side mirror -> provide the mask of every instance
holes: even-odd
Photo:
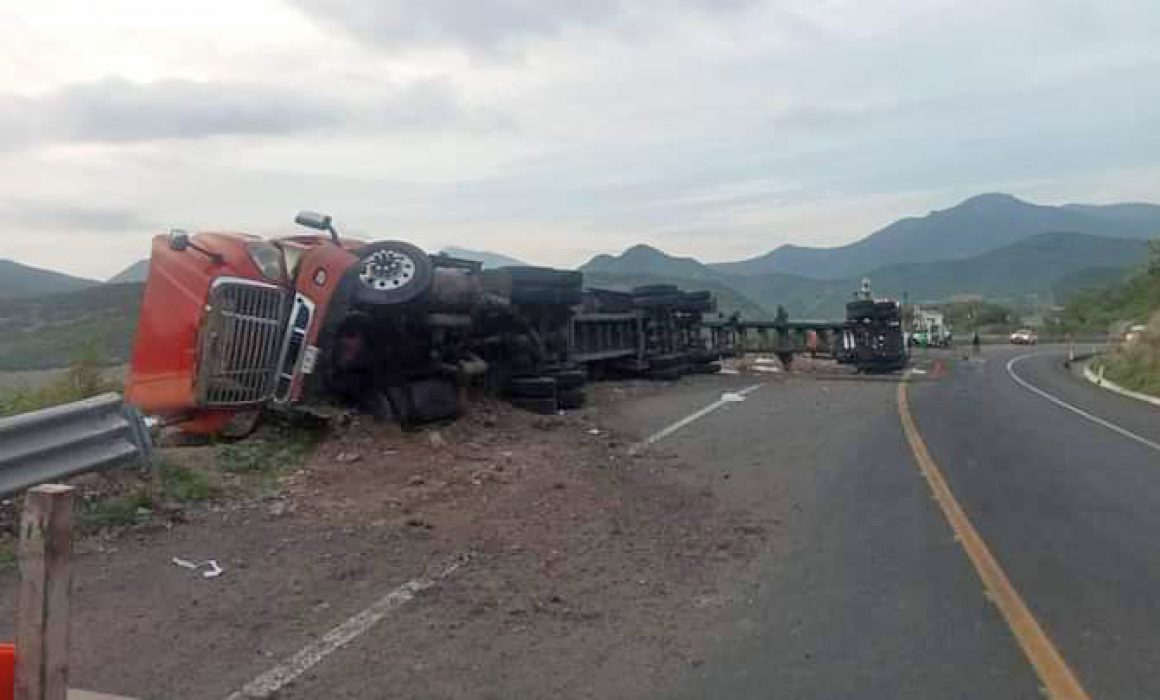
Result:
[[[322,231],[328,231],[333,241],[337,246],[340,243],[338,234],[332,225],[332,216],[310,211],[300,211],[295,218],[295,222],[300,225]]]
[[[323,231],[327,231],[331,230],[332,217],[331,216],[311,211],[300,211],[295,218],[295,223],[310,228]]]
[[[179,252],[184,251],[190,247],[190,237],[187,231],[179,229],[173,229],[169,231],[168,242],[170,249]]]

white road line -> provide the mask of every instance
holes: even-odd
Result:
[[[635,454],[671,435],[684,427],[730,403],[735,403],[737,399],[728,398],[730,394],[746,396],[765,384],[755,384],[735,392],[726,392],[722,398],[650,435],[644,440],[631,448],[630,453]]]
[[[1011,378],[1023,387],[1061,407],[1066,409],[1086,419],[1156,451],[1160,453],[1160,443],[1155,442],[1081,409],[1031,384],[1015,373],[1014,368],[1017,363],[1041,353],[1029,353],[1012,358],[1007,364],[1006,369]]]
[[[242,689],[229,695],[227,700],[249,700],[269,698],[334,652],[370,630],[390,612],[412,601],[416,594],[432,587],[458,569],[460,564],[456,562],[444,568],[431,577],[421,577],[403,584],[394,589],[365,609],[331,630],[293,655],[245,685]]]

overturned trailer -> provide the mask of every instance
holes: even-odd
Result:
[[[601,289],[585,289],[583,304],[571,317],[570,344],[572,361],[588,365],[595,374],[624,374],[646,376],[653,379],[672,380],[689,373],[710,373],[719,371],[720,352],[711,343],[705,332],[704,315],[716,310],[716,301],[709,291],[683,291],[672,285],[647,285],[624,291]]]
[[[841,341],[835,353],[836,359],[841,363],[852,365],[862,373],[885,373],[903,369],[907,364],[908,356],[902,328],[902,316],[900,306],[894,300],[863,298],[847,303],[847,318],[842,331]]]
[[[634,358],[646,370],[687,369],[687,359],[672,359],[689,345],[694,326],[690,297],[667,295],[665,304],[636,303],[650,294],[633,295],[630,313],[615,318],[585,315],[580,272],[521,266],[483,271],[478,263],[425,252],[403,241],[362,242],[340,237],[327,216],[303,211],[295,221],[320,233],[269,240],[231,231],[190,234],[178,230],[155,238],[126,391],[131,403],[192,433],[245,434],[264,411],[293,409],[324,414],[351,407],[408,425],[455,417],[460,411],[460,388],[479,385],[527,410],[546,414],[582,405],[589,368],[601,369],[603,360]],[[583,348],[576,329],[589,329],[604,354],[594,356]],[[633,353],[618,355],[613,346],[631,348]],[[700,307],[712,304],[698,295]]]

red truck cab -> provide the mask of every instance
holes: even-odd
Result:
[[[409,244],[390,241],[370,244],[340,239],[326,217],[304,211],[295,221],[330,234],[294,236],[272,241],[237,232],[204,232],[191,235],[179,230],[153,238],[150,265],[126,387],[127,400],[142,410],[164,418],[193,433],[219,433],[239,415],[253,414],[269,403],[293,404],[302,400],[319,358],[319,344],[330,308],[340,297],[344,305],[355,299],[373,305],[402,303],[423,294],[431,282],[431,264],[426,254]]]

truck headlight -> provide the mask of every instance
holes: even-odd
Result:
[[[281,283],[285,280],[285,276],[282,253],[278,248],[269,243],[261,241],[255,241],[247,244],[247,251],[252,262],[268,280]]]

